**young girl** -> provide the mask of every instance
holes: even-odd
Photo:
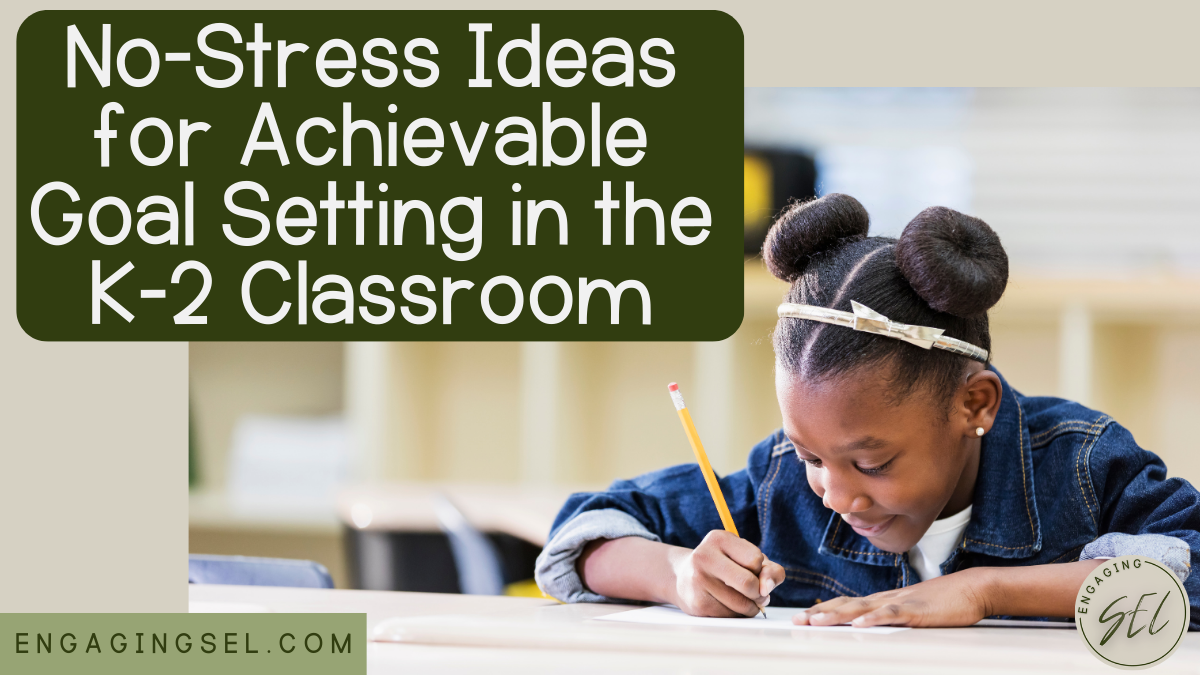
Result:
[[[565,602],[628,600],[670,603],[698,616],[753,616],[757,605],[813,606],[793,617],[796,624],[965,626],[991,615],[1070,617],[1079,586],[1101,559],[1135,553],[1160,560],[1184,582],[1192,603],[1192,630],[1200,629],[1200,575],[1188,576],[1200,548],[1200,494],[1182,478],[1165,478],[1165,465],[1111,418],[1069,401],[1020,395],[990,366],[987,310],[999,300],[1007,283],[1008,260],[996,234],[982,221],[940,206],[924,210],[896,238],[868,237],[868,214],[852,196],[833,194],[788,208],[773,225],[763,251],[771,273],[791,284],[774,336],[777,394],[785,426],[751,450],[747,467],[719,481],[742,539],[726,533],[695,464],[680,465],[614,484],[606,492],[573,494],[559,514],[537,566],[537,582],[545,592]]]

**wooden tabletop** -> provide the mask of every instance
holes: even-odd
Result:
[[[440,531],[434,507],[433,495],[438,492],[449,498],[476,529],[487,532],[504,532],[540,546],[544,545],[554,519],[571,493],[587,489],[603,489],[596,486],[543,486],[471,483],[394,482],[345,488],[338,496],[337,513],[341,521],[361,529],[384,531]]]
[[[918,629],[891,634],[833,633],[740,630],[624,624],[592,620],[629,607],[597,604],[560,605],[548,600],[439,594],[221,586],[189,586],[193,607],[225,607],[281,612],[366,612],[369,633],[385,621],[398,620],[403,629],[396,633],[404,642],[372,642],[367,655],[370,674],[459,673],[621,672],[740,673],[795,673],[801,664],[808,673],[958,674],[964,671],[1034,675],[1057,673],[1114,673],[1089,653],[1074,630],[997,628]],[[1200,674],[1200,633],[1189,633],[1176,653],[1153,671],[1162,674]]]

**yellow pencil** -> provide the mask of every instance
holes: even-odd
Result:
[[[716,477],[705,452],[690,414],[685,404],[677,383],[669,383],[668,388],[669,392],[703,475],[725,530],[740,537]],[[765,610],[760,606],[756,605],[765,619]]]

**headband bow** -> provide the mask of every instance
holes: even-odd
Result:
[[[944,336],[944,330],[931,327],[910,325],[892,321],[881,314],[855,301],[851,301],[853,313],[805,304],[784,303],[778,306],[778,316],[812,320],[852,328],[859,331],[899,339],[924,349],[938,348],[986,363],[988,358],[988,351],[967,342]]]

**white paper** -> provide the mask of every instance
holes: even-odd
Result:
[[[715,618],[690,616],[674,606],[654,606],[600,616],[596,620],[662,625],[752,629],[765,629],[888,634],[911,629],[907,627],[881,626],[877,627],[856,627],[848,625],[830,626],[798,626],[791,623],[791,617],[803,608],[766,607],[767,619],[759,615],[754,618]]]

